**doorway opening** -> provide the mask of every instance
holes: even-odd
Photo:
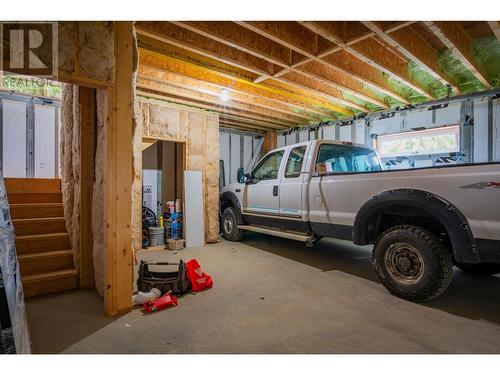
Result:
[[[142,248],[155,249],[162,248],[166,246],[178,248],[184,245],[184,229],[182,223],[184,195],[184,173],[186,162],[186,150],[185,143],[147,138],[143,138],[142,147]]]

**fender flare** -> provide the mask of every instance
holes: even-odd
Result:
[[[224,202],[229,202],[230,204],[229,205],[233,206],[236,210],[236,212],[238,220],[238,224],[245,224],[245,222],[242,215],[241,205],[237,197],[234,193],[230,191],[226,191],[220,195],[219,204],[219,216],[222,217]]]
[[[477,244],[466,217],[451,203],[445,199],[432,193],[420,190],[412,189],[396,189],[383,192],[376,195],[362,205],[355,218],[353,230],[353,243],[360,245],[365,245],[373,241],[373,231],[377,231],[379,223],[374,224],[370,221],[385,209],[396,205],[401,206],[406,206],[426,211],[429,215],[437,220],[445,229],[449,238],[453,252],[455,261],[463,263],[477,263],[482,262]]]

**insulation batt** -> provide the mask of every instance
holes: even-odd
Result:
[[[218,211],[219,201],[219,119],[217,114],[201,111],[190,110],[157,100],[140,98],[139,106],[140,114],[138,118],[141,122],[142,136],[166,140],[186,142],[187,154],[187,170],[198,170],[203,172],[203,186],[205,219],[205,242],[218,242],[219,228]],[[135,207],[140,207],[142,200],[139,194],[133,198]],[[142,236],[140,228],[134,228],[133,238],[138,238]],[[136,170],[134,172],[136,182],[140,177],[141,173]],[[134,162],[134,168],[141,168],[142,164]],[[142,149],[134,141],[134,149]]]
[[[79,88],[75,85],[64,85],[63,90],[63,99],[61,111],[61,138],[60,143],[61,173],[64,213],[70,243],[73,253],[73,259],[75,268],[79,271],[80,239],[80,229],[79,225],[80,215],[80,132],[79,97]]]

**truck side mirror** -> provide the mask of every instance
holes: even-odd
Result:
[[[241,166],[239,169],[238,167],[237,174],[237,179],[239,183],[244,183],[244,170]]]

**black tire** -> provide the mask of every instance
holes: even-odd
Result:
[[[464,272],[471,275],[476,276],[483,276],[481,277],[491,276],[500,273],[500,264],[490,263],[469,264],[465,264],[457,263],[456,266]]]
[[[222,229],[222,235],[224,239],[231,241],[236,242],[241,240],[243,236],[243,232],[238,228],[238,221],[235,209],[232,207],[227,207],[224,211],[222,215],[221,225]]]
[[[425,302],[437,297],[445,291],[451,282],[453,269],[453,263],[452,254],[442,242],[431,232],[421,227],[410,225],[400,225],[388,229],[381,234],[375,244],[372,259],[373,268],[380,282],[393,294],[401,298],[417,302]]]

